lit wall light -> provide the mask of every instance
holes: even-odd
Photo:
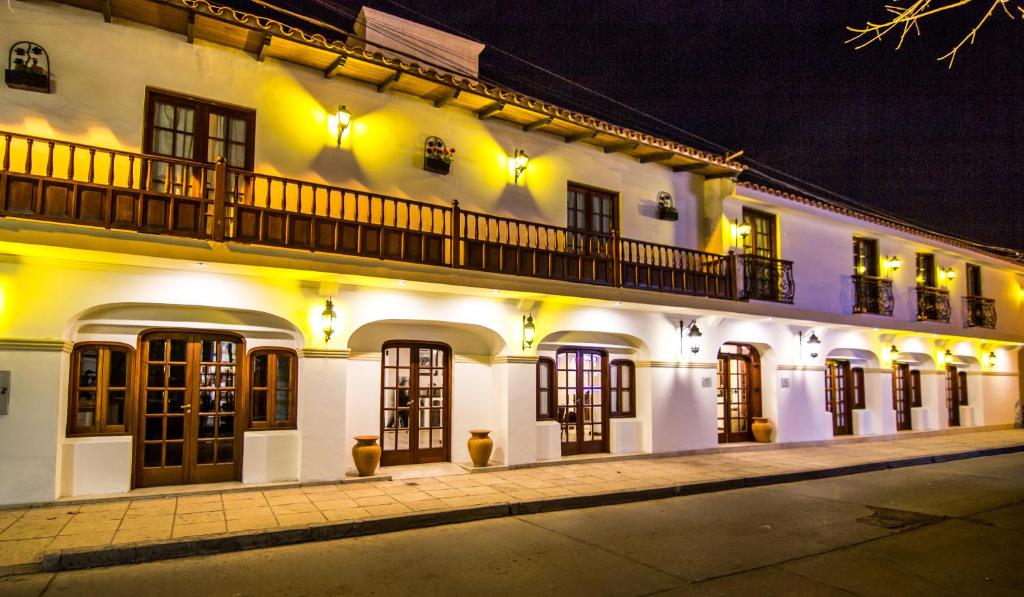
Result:
[[[985,358],[985,364],[990,368],[995,368],[997,361],[997,357],[994,352],[990,352]]]
[[[954,356],[948,348],[943,355],[943,362],[947,365],[951,365],[954,361]]]
[[[694,320],[687,324],[681,320],[679,321],[680,339],[680,352],[683,352],[687,343],[692,354],[697,354],[700,350],[702,342],[701,339],[703,334]]]
[[[901,268],[903,264],[902,259],[898,256],[894,255],[892,256],[888,256],[883,259],[883,265],[888,273],[896,272]]]
[[[529,164],[529,156],[523,149],[516,149],[512,162],[513,164],[514,178],[517,185],[520,178],[525,172]]]
[[[744,221],[734,220],[734,228],[737,236],[740,240],[739,245],[745,246],[747,237],[751,234],[752,230],[750,223],[745,220]]]
[[[889,352],[889,356],[890,362],[895,363],[898,359],[900,355],[900,352],[897,347],[893,344]]]
[[[343,134],[350,124],[352,116],[345,105],[340,105],[336,114],[337,130],[337,144],[339,148],[341,146]]]
[[[947,281],[953,281],[956,277],[956,271],[951,267],[950,267],[940,271],[943,273],[944,277]]]
[[[328,298],[325,303],[325,307],[321,315],[323,334],[324,332],[325,342],[329,342],[329,341],[335,330],[336,314],[334,308],[332,299]]]
[[[532,347],[535,337],[536,329],[532,317],[532,312],[531,314],[523,316],[522,323],[522,349],[525,350]]]
[[[806,343],[809,347],[810,353],[809,352],[811,358],[817,358],[819,355],[819,349],[821,341],[812,330],[808,337]],[[803,336],[805,335],[800,331],[799,335],[801,346],[805,343],[804,341]]]

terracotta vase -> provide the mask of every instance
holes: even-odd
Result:
[[[381,455],[381,446],[377,444],[379,437],[374,435],[364,435],[362,436],[355,436],[356,443],[352,450],[353,459],[357,470],[360,477],[372,476],[379,464]]]
[[[468,448],[473,463],[475,467],[483,467],[487,465],[493,449],[493,441],[489,436],[490,430],[470,430],[471,437],[468,441]]]
[[[762,443],[770,443],[773,430],[773,424],[768,418],[762,417],[754,417],[751,427],[751,430],[756,441]]]

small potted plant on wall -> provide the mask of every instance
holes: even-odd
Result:
[[[425,141],[424,152],[424,170],[444,175],[449,174],[451,166],[456,150],[452,147],[448,147],[442,139],[435,136],[431,136]]]
[[[40,46],[32,42],[23,41],[13,44],[9,51],[8,67],[5,71],[5,82],[10,88],[47,93],[51,91],[48,53]]]

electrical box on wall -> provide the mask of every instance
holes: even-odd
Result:
[[[10,389],[10,385],[11,371],[0,371],[0,415],[7,415],[9,411]]]

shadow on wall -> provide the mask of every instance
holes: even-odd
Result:
[[[435,342],[449,346],[455,355],[490,356],[499,355],[506,348],[506,343],[496,331],[478,325],[453,322],[441,322],[417,320],[380,320],[363,325],[354,331],[348,340],[348,348],[355,353],[379,353],[384,343],[397,340],[424,342]]]
[[[605,349],[612,353],[628,354],[639,360],[650,359],[650,352],[646,344],[640,339],[632,335],[612,332],[578,331],[565,330],[549,333],[537,342],[538,350],[554,350],[563,346],[575,346],[592,347]]]
[[[826,356],[826,360],[845,360],[869,368],[879,368],[879,359],[873,352],[861,349],[843,348],[837,348],[830,351]]]

